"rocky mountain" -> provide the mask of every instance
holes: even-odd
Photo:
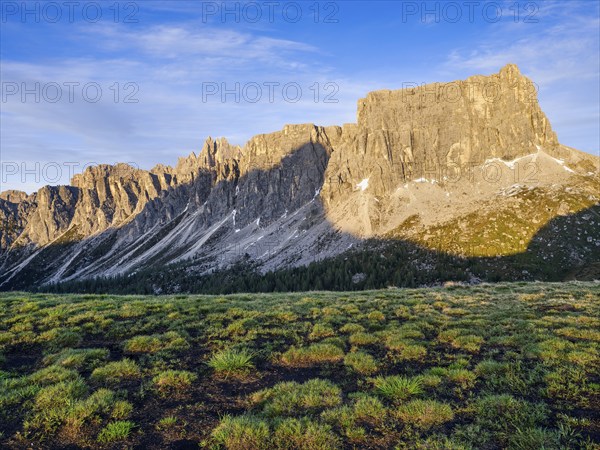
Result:
[[[495,74],[395,91],[375,91],[358,102],[357,122],[341,126],[287,125],[281,131],[255,136],[242,147],[208,138],[199,154],[180,159],[175,167],[159,165],[147,172],[124,164],[95,166],[73,177],[70,186],[46,186],[31,195],[11,190],[0,194],[0,289],[17,289],[105,277],[135,277],[138,272],[178,270],[188,277],[208,276],[243,263],[260,273],[302,267],[317,261],[331,261],[401,243],[421,251],[463,258],[491,258],[511,276],[543,276],[515,268],[529,257],[531,267],[551,265],[555,276],[572,276],[580,269],[600,260],[600,159],[560,144],[538,102],[534,84],[510,64]],[[416,257],[411,263],[418,270],[432,270],[432,266]],[[348,275],[359,285],[369,266]],[[561,217],[563,226],[550,230]]]

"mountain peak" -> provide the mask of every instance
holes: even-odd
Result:
[[[502,77],[506,77],[510,79],[512,79],[523,76],[520,70],[517,65],[512,63],[508,63],[499,71],[499,75]]]
[[[434,83],[392,91],[374,91],[359,101],[357,117],[359,127],[371,130],[384,130],[403,135],[401,145],[422,163],[435,154],[436,161],[483,161],[488,158],[505,156],[512,158],[534,152],[537,146],[555,147],[559,144],[547,118],[538,104],[535,87],[531,81],[523,76],[515,64],[507,64],[497,74],[471,77],[465,80],[443,83]]]

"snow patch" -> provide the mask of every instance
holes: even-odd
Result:
[[[359,183],[355,186],[358,188],[360,188],[361,191],[363,191],[367,189],[369,185],[369,178],[365,178],[367,179],[364,179]]]
[[[415,183],[427,183],[436,184],[437,182],[437,180],[433,179],[430,180],[426,178],[421,177],[421,178],[414,180]]]
[[[562,166],[566,171],[571,173],[575,173],[575,171],[574,171],[565,165],[565,161],[564,160],[555,158],[548,155],[550,158],[558,164]]]
[[[483,166],[488,166],[486,165],[497,163],[501,163],[505,165],[511,169],[514,169],[515,164],[517,163],[520,158],[514,159],[516,160],[508,161],[503,160],[500,158],[490,158],[492,159],[488,159],[484,162]]]
[[[485,160],[483,164],[483,166],[493,163],[497,163],[495,162],[501,163],[505,165],[511,169],[514,169],[515,165],[520,161],[524,159],[532,156],[536,156],[536,152],[531,154],[525,155],[521,157],[515,158],[514,160],[508,161],[502,159],[497,157]],[[537,147],[539,152],[542,149],[538,146]]]

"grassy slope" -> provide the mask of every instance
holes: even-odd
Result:
[[[217,296],[121,297],[102,295],[57,295],[14,293],[0,295],[0,445],[22,449],[34,442],[49,449],[70,443],[82,447],[107,448],[134,445],[156,449],[202,442],[218,448],[489,448],[591,448],[600,441],[599,404],[600,285],[596,283],[542,284],[515,283],[469,287],[329,293],[274,294]]]

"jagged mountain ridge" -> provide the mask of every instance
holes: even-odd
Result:
[[[555,216],[576,213],[599,203],[598,158],[561,145],[538,104],[533,83],[510,64],[493,76],[474,76],[462,82],[438,84],[407,90],[373,92],[359,102],[357,123],[342,126],[286,125],[282,131],[253,137],[243,148],[231,145],[224,139],[206,141],[200,153],[181,158],[175,167],[159,165],[147,172],[124,164],[95,166],[74,177],[70,186],[46,187],[31,195],[12,191],[0,194],[0,215],[3,225],[0,237],[0,284],[5,288],[127,273],[144,267],[187,261],[197,275],[250,258],[263,270],[306,264],[360,246],[369,236],[402,239],[445,251],[468,255],[513,254],[525,250],[536,232]],[[504,230],[500,224],[512,217],[516,228]],[[598,237],[590,235],[589,249],[600,246]],[[579,249],[572,264],[582,263]]]

